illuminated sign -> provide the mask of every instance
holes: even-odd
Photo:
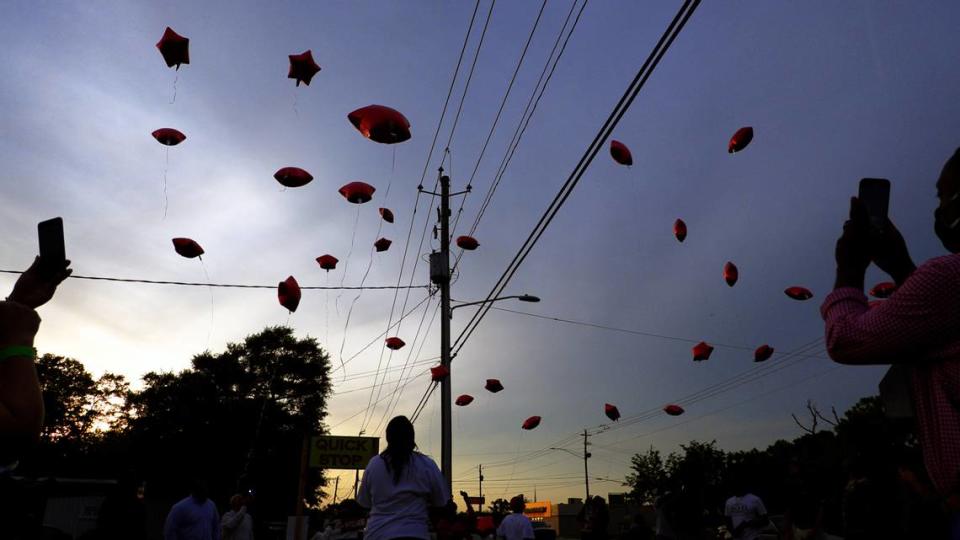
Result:
[[[315,468],[334,469],[364,469],[371,458],[379,453],[379,437],[371,437],[320,436],[311,438],[310,451],[310,466]]]
[[[538,501],[534,502],[527,502],[524,509],[524,514],[528,516],[528,517],[540,519],[552,517],[552,505],[550,501]]]

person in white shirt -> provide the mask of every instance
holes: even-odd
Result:
[[[253,540],[253,525],[252,518],[247,512],[248,497],[238,494],[234,494],[230,500],[230,505],[231,509],[223,514],[221,521],[222,531],[222,540]]]
[[[728,528],[736,540],[756,540],[769,522],[766,509],[761,499],[748,491],[744,485],[737,485],[734,491],[735,495],[731,496],[725,503],[725,514]]]
[[[525,505],[524,498],[522,494],[511,499],[510,504],[512,513],[506,516],[497,529],[497,537],[507,540],[534,540],[535,536],[530,519],[523,512]]]
[[[432,459],[416,451],[414,426],[405,416],[397,416],[390,421],[386,429],[387,448],[368,462],[360,487],[356,502],[370,509],[363,540],[429,539],[429,507],[444,508],[450,499],[446,483],[438,467]]]

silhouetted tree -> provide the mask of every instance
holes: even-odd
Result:
[[[148,475],[148,492],[173,499],[184,495],[190,476],[205,476],[214,499],[221,503],[238,490],[254,490],[257,496],[257,511],[280,517],[292,511],[297,491],[301,446],[304,437],[322,431],[330,388],[328,355],[313,338],[297,339],[289,327],[271,327],[248,337],[241,343],[232,343],[220,354],[206,352],[193,357],[191,368],[177,373],[149,373],[144,376],[144,389],[130,395],[131,411],[128,420],[136,468]],[[322,482],[321,471],[311,471],[306,491],[309,504],[316,504]]]

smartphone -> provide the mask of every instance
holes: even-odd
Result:
[[[66,257],[64,243],[63,222],[62,218],[58,217],[38,223],[38,232],[41,269],[48,273],[52,273],[63,268]]]
[[[859,193],[858,198],[865,206],[873,229],[880,230],[886,224],[889,204],[890,181],[886,179],[870,178],[862,178],[859,184]]]

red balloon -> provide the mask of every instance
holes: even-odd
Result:
[[[813,293],[808,289],[798,286],[791,286],[784,290],[786,295],[793,299],[802,301],[807,300],[813,297]]]
[[[504,388],[500,381],[497,379],[486,379],[485,389],[493,393],[501,392]]]
[[[385,238],[380,238],[373,244],[377,252],[382,252],[388,250],[393,241]]]
[[[725,265],[723,269],[723,277],[726,283],[731,287],[735,285],[738,280],[739,275],[737,267],[733,263],[728,261]]]
[[[527,430],[531,430],[536,428],[540,424],[541,420],[541,416],[531,416],[524,421],[522,425],[522,429]]]
[[[754,358],[754,362],[762,362],[767,360],[773,356],[774,350],[773,348],[766,344],[759,346],[755,351]]]
[[[478,241],[474,238],[470,236],[461,236],[456,239],[457,246],[465,250],[471,251],[477,249],[479,245]]]
[[[744,149],[752,140],[754,134],[752,127],[742,127],[736,131],[734,135],[731,138],[728,144],[728,153],[735,153]]]
[[[161,128],[152,132],[152,136],[160,143],[167,146],[175,146],[184,141],[186,137],[182,132],[172,128]]]
[[[316,258],[317,263],[319,264],[321,268],[327,271],[335,269],[339,259],[331,255],[327,254]]]
[[[309,86],[312,78],[315,74],[321,70],[320,66],[313,60],[312,51],[308,50],[298,55],[288,55],[290,64],[288,74],[288,78],[296,80],[296,86],[299,86],[301,82]]]
[[[188,47],[189,43],[189,39],[179,35],[169,27],[167,27],[162,37],[156,45],[168,67],[174,67],[178,70],[181,64],[189,64],[189,52]]]
[[[606,403],[604,412],[609,419],[613,421],[617,421],[620,417],[620,413],[617,407],[611,404]]]
[[[433,381],[440,381],[448,375],[449,375],[449,369],[442,365],[430,368],[431,373],[431,377]]]
[[[610,152],[613,159],[618,163],[622,165],[629,166],[633,165],[632,154],[626,145],[616,140],[611,140],[610,147]]]
[[[394,216],[393,212],[389,209],[385,208],[379,208],[379,212],[383,220],[389,223],[394,223]]]
[[[669,415],[674,416],[679,416],[685,412],[681,406],[673,404],[665,406],[663,410]]]
[[[388,107],[380,105],[371,105],[358,109],[348,114],[348,119],[355,128],[364,136],[376,142],[387,144],[391,144],[403,142],[411,138],[410,123],[400,112]]]
[[[388,337],[385,341],[387,348],[394,350],[398,350],[405,345],[404,341],[398,337]]]
[[[368,202],[372,199],[375,189],[373,186],[359,181],[346,184],[337,191],[350,202],[356,204],[360,204]]]
[[[278,287],[278,299],[280,304],[291,312],[295,312],[301,299],[301,291],[297,282],[293,276],[289,276],[285,281],[279,282]]]
[[[869,292],[870,295],[876,298],[883,299],[887,298],[893,294],[897,287],[895,283],[891,282],[881,282],[872,287]]]
[[[693,361],[703,361],[708,360],[714,349],[715,348],[706,343],[702,341],[696,345],[692,348],[693,356]]]
[[[280,169],[274,174],[274,178],[281,184],[286,187],[294,188],[304,186],[314,179],[310,173],[303,169],[295,167],[285,167]]]
[[[682,243],[687,236],[687,227],[685,223],[682,219],[677,219],[674,224],[673,229],[674,234],[677,240]]]
[[[454,403],[459,406],[465,406],[470,404],[474,399],[473,397],[467,394],[464,394],[457,397]]]
[[[195,241],[190,238],[173,238],[172,240],[176,253],[186,258],[193,258],[201,256],[204,252],[203,248]]]

